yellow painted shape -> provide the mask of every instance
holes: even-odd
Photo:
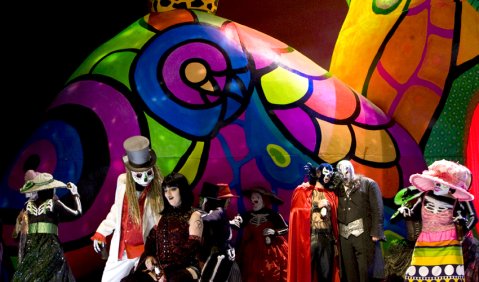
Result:
[[[360,93],[361,93],[367,74],[372,62],[385,38],[398,19],[405,5],[409,1],[402,1],[398,7],[388,15],[377,15],[372,10],[370,1],[351,1],[350,8],[341,29],[335,45],[329,70],[334,75]],[[355,56],[351,54],[359,54]]]
[[[459,65],[474,58],[479,55],[479,12],[474,9],[468,1],[462,1],[462,8],[461,25],[459,49],[457,61],[457,65]]]
[[[204,149],[204,142],[196,142],[195,146],[183,167],[178,171],[183,174],[188,179],[189,183],[192,183],[195,179],[197,175],[198,170]]]
[[[266,150],[268,154],[271,158],[274,163],[279,167],[284,168],[288,167],[291,163],[291,158],[288,152],[282,147],[276,144],[268,144],[266,148]]]
[[[303,97],[308,89],[308,79],[300,76],[280,67],[265,75],[261,78],[261,82],[262,86],[265,96],[269,103],[279,105],[286,105],[297,101]]]

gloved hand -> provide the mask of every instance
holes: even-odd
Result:
[[[67,185],[67,189],[69,189],[72,195],[75,196],[79,196],[78,190],[77,186],[73,183],[72,182],[68,182]]]
[[[234,261],[235,259],[235,249],[233,248],[231,248],[227,250],[228,259],[231,261]]]
[[[229,221],[230,225],[233,225],[237,227],[238,229],[243,221],[242,217],[240,215],[236,215],[233,219]]]
[[[265,228],[264,230],[263,228],[263,236],[266,236],[275,235],[275,233],[276,233],[274,229],[269,228]]]
[[[403,205],[398,208],[398,211],[405,217],[410,217],[412,214],[412,212],[410,208],[406,206]]]
[[[103,248],[105,248],[105,242],[102,242],[98,240],[94,240],[93,243],[93,247],[96,253],[100,253]]]

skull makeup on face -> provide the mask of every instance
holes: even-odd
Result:
[[[253,192],[251,195],[250,199],[252,204],[253,211],[257,211],[263,208],[264,206],[263,198],[262,198],[261,194],[257,192]]]
[[[339,162],[338,162],[337,166],[336,166],[339,173],[343,176],[344,180],[344,181],[349,182],[353,180],[355,176],[354,168],[351,162],[347,160],[343,160]]]
[[[150,184],[151,182],[154,178],[154,173],[153,168],[147,169],[149,170],[139,172],[135,171],[131,171],[131,172],[134,182],[144,187]]]
[[[330,164],[326,163],[323,163],[319,165],[317,169],[317,174],[318,180],[322,185],[323,187],[328,188],[330,187],[332,183],[331,181],[334,173],[334,169]]]
[[[440,196],[447,195],[450,189],[451,188],[447,185],[443,184],[439,182],[434,182],[434,188],[433,193]]]

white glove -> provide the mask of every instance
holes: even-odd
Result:
[[[235,249],[233,248],[231,248],[227,250],[228,259],[231,261],[234,261],[235,259]]]
[[[243,221],[242,217],[240,215],[236,215],[233,219],[229,221],[230,224],[236,226],[238,229]]]
[[[329,201],[325,199],[323,199],[319,202],[319,206],[318,206],[319,208],[328,207],[329,205]]]
[[[276,234],[275,233],[275,230],[270,228],[265,228],[263,231],[263,236],[267,236]]]
[[[398,211],[405,217],[410,217],[412,213],[410,208],[409,208],[406,206],[402,206],[398,208]]]
[[[96,253],[100,253],[103,248],[105,247],[105,243],[97,240],[94,240],[93,242],[93,246]]]
[[[72,182],[68,182],[67,185],[67,189],[69,189],[72,195],[77,196],[79,196],[78,190],[77,186],[73,183]]]

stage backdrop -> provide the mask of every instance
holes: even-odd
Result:
[[[478,52],[470,37],[477,39],[477,29],[462,30],[477,23],[478,12],[465,1],[449,6],[451,19],[434,14],[436,1],[398,1],[390,7],[377,0],[351,6],[337,41],[329,72],[295,48],[258,30],[217,15],[210,9],[192,9],[152,10],[93,51],[75,71],[55,98],[3,176],[0,189],[4,242],[10,250],[17,244],[10,236],[16,216],[26,199],[17,191],[22,184],[24,171],[29,168],[52,173],[58,180],[77,182],[81,196],[84,213],[80,218],[60,223],[60,239],[64,244],[68,259],[77,277],[85,277],[102,268],[104,262],[94,253],[89,239],[112,205],[117,176],[124,171],[122,142],[131,135],[141,134],[149,137],[158,157],[158,164],[164,176],[173,170],[186,174],[197,195],[204,181],[229,183],[234,193],[241,196],[243,190],[258,185],[266,187],[284,200],[285,204],[275,208],[288,220],[290,195],[305,178],[304,164],[310,162],[316,165],[325,162],[334,164],[343,159],[351,159],[358,173],[371,177],[380,185],[385,205],[385,227],[389,237],[405,237],[403,223],[389,224],[389,218],[396,209],[392,199],[398,190],[409,185],[409,176],[425,169],[432,160],[443,158],[469,163],[471,159],[465,150],[477,150],[477,143],[466,143],[478,137],[469,133],[477,129],[478,72]],[[242,197],[232,203],[230,216],[242,211],[248,206]],[[61,198],[68,192],[59,190]],[[477,166],[477,159],[469,167]]]

